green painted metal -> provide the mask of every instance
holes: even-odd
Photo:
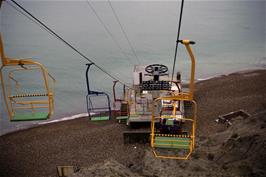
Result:
[[[101,116],[99,117],[91,117],[91,121],[99,121],[110,120],[109,117],[110,116]]]
[[[150,120],[151,119],[151,115],[134,115],[136,114],[132,115],[129,116],[130,120],[144,120],[145,119]]]
[[[135,115],[130,115],[130,118],[139,118],[141,116],[139,115],[133,114]]]
[[[173,120],[171,120],[167,119],[166,124],[167,125],[173,125]]]
[[[190,148],[191,140],[190,138],[176,137],[155,137],[155,144],[154,142],[155,147],[160,148],[167,148],[184,149],[188,149]]]
[[[49,113],[45,112],[37,112],[33,113],[15,113],[11,120],[12,121],[25,121],[40,120],[45,120],[49,118]]]
[[[128,116],[117,116],[116,119],[119,120],[123,120],[128,119]]]

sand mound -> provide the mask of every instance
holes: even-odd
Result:
[[[203,177],[212,176],[237,176],[260,177],[266,176],[266,155],[265,151],[266,147],[266,112],[262,112],[243,120],[234,121],[232,126],[223,131],[214,134],[204,139],[199,139],[197,142],[197,147],[190,160],[184,161],[157,159],[154,158],[150,150],[146,150],[144,160],[142,175],[147,176],[158,176],[162,177],[171,176],[199,176]]]
[[[99,177],[112,176],[116,177],[120,176],[127,177],[138,177],[139,175],[132,172],[126,167],[123,165],[114,160],[105,160],[104,163],[100,163],[96,164],[93,165],[88,168],[82,168],[77,172],[70,176],[68,177]]]
[[[225,131],[217,134],[209,138],[209,141],[213,142],[218,140],[222,141],[222,142],[213,143],[213,147],[211,147],[209,153],[212,153],[214,157],[214,161],[218,164],[224,169],[240,176],[266,176],[266,152],[265,154],[266,146],[266,136],[265,138],[266,130],[266,112],[262,112],[245,120],[234,122],[233,126],[232,126]],[[224,137],[221,139],[222,135]],[[224,141],[221,140],[224,139]]]

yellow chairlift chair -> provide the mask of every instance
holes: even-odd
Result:
[[[155,157],[173,159],[188,159],[192,152],[195,146],[195,131],[196,123],[197,105],[195,101],[193,100],[194,94],[195,62],[195,58],[191,49],[190,44],[194,44],[194,42],[186,40],[180,40],[179,42],[185,45],[186,48],[191,60],[191,67],[190,78],[189,91],[187,92],[180,91],[176,92],[172,92],[171,95],[167,96],[160,97],[154,100],[154,104],[151,125],[151,146]],[[185,117],[185,115],[182,110],[177,110],[181,108],[180,107],[180,102],[184,104],[184,102],[189,102],[192,106],[192,111],[189,117]],[[171,113],[165,114],[164,109],[163,102],[166,102],[169,108],[169,104],[172,104],[171,109],[172,107]],[[165,126],[167,128],[166,131],[164,131]],[[160,120],[158,123],[158,119]]]
[[[49,74],[47,70],[43,65],[38,62],[34,61],[30,59],[16,59],[5,56],[3,44],[2,39],[0,33],[0,50],[2,65],[0,69],[0,77],[4,101],[7,109],[8,115],[11,121],[20,121],[43,120],[48,119],[54,112],[54,95],[53,90],[50,85],[51,80],[55,83],[55,79]]]

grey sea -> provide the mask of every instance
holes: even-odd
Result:
[[[174,56],[181,1],[110,1],[136,54],[135,55],[117,21],[110,5],[107,1],[62,1],[21,1],[17,2],[98,65],[123,82],[128,84],[132,83],[134,65],[144,65],[158,63],[168,66],[171,72]],[[265,21],[266,1],[216,1],[185,1],[180,38],[193,40],[197,43],[192,47],[197,58],[196,76],[198,80],[242,70],[264,68],[266,64],[266,30]],[[15,58],[32,58],[44,64],[57,81],[55,87],[55,113],[51,120],[54,121],[71,116],[77,117],[86,112],[86,92],[85,73],[87,61],[35,22],[10,1],[6,0],[2,4],[0,12],[1,16],[0,27],[6,55]],[[0,135],[39,124],[41,122],[9,122],[2,94],[0,93],[1,102],[0,111]],[[90,81],[92,89],[105,91],[112,97],[112,78],[92,66],[90,73]],[[179,46],[177,57],[176,71],[181,71],[184,82],[188,80],[190,64],[184,46]]]

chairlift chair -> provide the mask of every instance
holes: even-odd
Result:
[[[187,40],[182,40],[178,41],[183,44],[184,44],[190,57],[191,61],[189,92],[183,92],[179,87],[178,92],[175,92],[168,96],[163,96],[158,98],[154,100],[154,104],[151,125],[151,146],[155,157],[173,159],[188,159],[192,152],[195,146],[195,129],[196,123],[197,105],[194,100],[194,88],[195,66],[195,58],[191,49],[190,44],[194,44],[195,42]],[[183,123],[186,129],[182,131],[182,127],[180,132],[172,133],[174,132],[158,132],[156,127],[156,123],[158,119],[165,119],[167,126],[173,127],[173,122],[176,121]],[[189,117],[184,117],[188,114],[177,115],[178,111],[177,110],[180,106],[180,102],[190,102],[192,106],[192,115]],[[172,110],[171,114],[164,114],[164,104],[169,107],[169,103]],[[160,115],[155,115],[156,110],[160,102],[162,106],[159,109]]]
[[[115,113],[117,113],[116,118],[120,124],[121,123],[123,122],[125,123],[129,117],[129,103],[126,98],[126,89],[124,84],[123,87],[123,98],[120,98],[120,99],[116,97],[116,84],[119,82],[117,80],[113,81],[113,95],[114,99],[113,106],[114,104],[114,109],[117,111],[118,106],[119,108],[118,112]]]
[[[183,100],[179,98],[173,97],[160,97],[155,100],[155,102],[160,102],[163,100],[170,100],[173,104],[173,109],[172,114],[164,114],[158,115],[152,114],[151,129],[151,144],[152,150],[155,156],[160,158],[179,159],[188,159],[192,152],[195,146],[195,130],[196,120],[197,106],[195,101],[191,100]],[[177,112],[175,104],[180,101],[190,101],[193,106],[193,113],[191,117],[186,117],[180,116]],[[166,119],[166,125],[170,128],[168,133],[158,131],[156,124],[158,119]],[[171,132],[171,129],[174,125],[174,121],[179,122],[180,127],[180,131],[176,132]],[[165,153],[166,151],[170,151],[170,153]],[[184,125],[185,129],[182,129]]]
[[[104,92],[90,90],[89,79],[89,72],[90,66],[94,64],[95,63],[89,63],[88,65],[87,63],[86,76],[87,90],[88,92],[86,98],[88,115],[91,121],[97,121],[106,120],[110,120],[111,118],[111,112],[110,99],[108,94]],[[103,102],[106,105],[102,106]]]
[[[0,49],[2,65],[0,69],[0,77],[2,89],[3,97],[7,110],[10,121],[21,121],[44,120],[50,118],[54,111],[54,95],[53,90],[50,85],[51,80],[55,83],[55,79],[49,74],[47,70],[42,64],[31,59],[18,59],[6,57],[4,53],[4,49],[2,39],[0,33]],[[36,76],[37,72],[41,75]],[[37,79],[37,81],[34,80]]]

